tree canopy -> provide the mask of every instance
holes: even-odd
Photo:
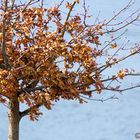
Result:
[[[135,11],[127,17],[122,22],[117,22],[116,19],[132,5],[133,1],[130,2],[110,19],[101,21],[97,17],[93,23],[88,23],[87,19],[93,18],[88,13],[85,1],[83,3],[83,14],[73,12],[74,8],[79,4],[79,0],[75,0],[73,3],[62,1],[52,7],[45,7],[42,1],[29,0],[28,2],[23,3],[19,3],[14,0],[13,1],[7,0],[2,0],[0,7],[0,83],[0,102],[6,104],[13,99],[18,99],[18,103],[25,103],[29,107],[19,114],[22,116],[29,115],[31,120],[37,119],[40,114],[39,107],[44,105],[47,109],[51,109],[52,103],[61,99],[72,100],[77,100],[81,103],[85,102],[87,99],[91,99],[94,92],[98,94],[102,94],[106,90],[122,92],[122,91],[138,87],[140,86],[140,84],[122,89],[119,81],[124,79],[125,77],[138,75],[140,74],[131,69],[121,69],[115,72],[115,74],[103,75],[104,71],[107,71],[113,67],[117,67],[118,64],[130,57],[139,53],[140,51],[140,45],[138,44],[130,48],[127,48],[127,44],[118,46],[117,41],[125,32],[121,32],[118,36],[114,33],[120,31],[129,25],[137,21],[139,17],[139,11]],[[65,9],[61,9],[62,5],[65,5]],[[118,54],[126,52],[123,56]],[[105,40],[108,35],[109,40]]]

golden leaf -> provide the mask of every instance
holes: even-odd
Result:
[[[115,42],[113,45],[112,43],[110,47],[113,49],[117,47],[117,44]]]
[[[75,0],[75,2],[79,4],[79,0]]]
[[[19,102],[24,103],[24,100],[22,96],[19,96],[18,99]]]
[[[0,39],[2,39],[2,33],[0,31]]]
[[[46,101],[49,101],[50,99],[50,95],[47,93],[46,92],[44,96]]]
[[[119,70],[118,74],[117,72],[117,77],[121,79],[123,79],[125,75],[125,72],[123,70]]]

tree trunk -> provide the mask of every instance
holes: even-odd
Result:
[[[20,120],[19,109],[19,103],[17,98],[13,98],[15,99],[10,99],[9,102],[8,118],[8,122],[9,120],[8,125],[8,140],[19,140],[19,124]]]

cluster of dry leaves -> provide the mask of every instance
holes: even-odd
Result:
[[[10,5],[8,1],[3,2],[3,5],[0,10],[0,48],[1,46],[0,55],[0,102],[6,103],[7,99],[17,98],[20,103],[26,103],[29,108],[21,113],[25,115],[30,114],[30,118],[33,120],[37,118],[40,113],[38,108],[43,105],[50,110],[53,101],[57,101],[62,98],[69,100],[79,100],[80,104],[84,101],[84,97],[91,97],[93,92],[102,93],[103,90],[122,91],[117,88],[111,86],[111,83],[132,74],[133,72],[127,69],[116,72],[116,75],[110,74],[106,79],[103,75],[102,72],[111,68],[122,61],[131,56],[139,53],[139,45],[135,46],[135,51],[133,48],[133,52],[127,54],[125,57],[117,58],[118,52],[122,51],[124,46],[117,46],[115,38],[113,38],[104,46],[100,39],[105,37],[107,34],[112,36],[112,33],[117,31],[137,20],[138,17],[134,18],[130,14],[131,22],[125,22],[120,26],[115,26],[115,28],[108,28],[114,19],[113,17],[110,21],[98,22],[92,25],[88,25],[86,22],[87,14],[87,10],[84,4],[84,15],[76,14],[72,14],[73,9],[80,0],[76,0],[72,3],[66,2],[66,8],[67,12],[64,19],[64,14],[61,10],[61,5],[56,5],[52,8],[44,8],[31,5],[33,3],[29,3],[22,5],[14,5],[10,7]],[[112,54],[108,54],[111,49]],[[98,61],[103,59],[102,63]],[[107,81],[110,84],[106,86]],[[118,22],[117,25],[120,25]],[[120,14],[116,15],[116,17]]]

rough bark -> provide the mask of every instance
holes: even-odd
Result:
[[[8,129],[8,140],[19,140],[19,124],[20,120],[19,107],[19,103],[17,98],[13,98],[15,99],[10,99],[9,103],[8,118],[9,121],[8,126],[9,124]]]

